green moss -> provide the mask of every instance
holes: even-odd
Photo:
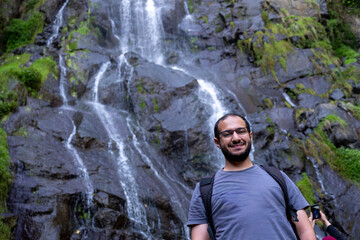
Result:
[[[360,180],[360,150],[356,149],[351,149],[342,147],[337,149],[336,150],[337,156],[336,160],[333,164],[342,175],[352,180],[359,182]]]
[[[297,182],[297,186],[301,192],[302,194],[308,202],[311,205],[316,203],[316,199],[314,195],[315,193],[313,186],[311,182],[306,173],[301,174],[303,175],[302,179]]]
[[[344,71],[341,72],[341,78],[345,80],[351,79],[352,80],[356,83],[359,83],[360,77],[360,69],[358,67],[354,66],[349,66],[351,67],[347,67]]]
[[[270,22],[269,18],[269,14],[267,12],[263,10],[261,14],[261,17],[266,27],[268,27],[268,25]]]
[[[15,136],[19,136],[26,137],[28,136],[28,132],[27,131],[24,127],[20,127],[20,128],[16,130],[16,132],[12,135]]]
[[[231,28],[235,29],[236,27],[234,22],[232,20],[229,25],[230,25]]]
[[[357,106],[350,103],[351,104],[348,104],[351,114],[355,117],[360,120],[360,104]]]
[[[294,90],[297,95],[302,94],[306,94],[317,95],[315,91],[311,88],[307,88],[302,84],[297,84],[296,83],[295,88]]]
[[[323,129],[328,124],[335,121],[339,123],[341,127],[346,127],[346,122],[342,119],[334,115],[329,115],[323,119],[314,131],[314,135],[310,136],[315,145],[319,155],[323,159],[331,166],[331,168],[340,173],[341,176],[346,179],[357,182],[360,180],[360,150],[356,149],[346,148],[343,147],[337,148],[336,147],[327,136]]]
[[[194,13],[194,4],[195,0],[187,0],[188,4],[188,9],[190,13]]]
[[[2,118],[8,114],[14,111],[15,111],[18,106],[17,99],[17,93],[13,91],[10,91],[6,89],[4,89],[0,91],[0,118]]]
[[[18,19],[13,19],[7,27],[6,26],[4,37],[5,35],[6,48],[8,52],[18,48],[22,46],[34,43],[35,38],[37,34],[42,32],[44,23],[44,15],[38,12],[34,12],[26,20]]]
[[[146,106],[146,105],[145,101],[141,98],[139,98],[139,106],[142,111]]]
[[[207,24],[209,24],[208,17],[209,16],[203,16],[199,18],[203,20],[205,20],[203,21]]]
[[[16,109],[18,105],[18,98],[19,92],[15,91],[9,90],[9,85],[15,81],[19,81],[18,76],[22,69],[21,66],[28,62],[30,58],[31,54],[15,55],[10,54],[3,57],[6,57],[4,61],[0,67],[0,118],[2,118]]]
[[[141,94],[146,94],[146,92],[143,86],[143,84],[144,80],[142,79],[139,81],[137,81],[136,86],[138,90],[138,93]]]
[[[353,62],[356,62],[358,57],[360,57],[360,53],[357,52],[357,51],[346,45],[341,44],[336,50],[335,48],[335,52],[339,58],[345,58],[345,65],[349,64]]]
[[[292,107],[290,103],[286,101],[284,101],[285,106],[288,108],[292,109]]]
[[[159,112],[159,106],[157,98],[156,97],[153,99],[154,111],[155,113]]]
[[[259,66],[266,75],[270,72],[278,83],[280,84],[276,75],[275,70],[275,66],[279,61],[284,70],[287,70],[286,63],[288,55],[290,52],[294,51],[294,46],[288,40],[284,40],[276,41],[275,35],[278,30],[274,31],[270,29],[266,29],[265,32],[258,31],[250,38],[237,41],[237,47],[242,51],[250,51],[250,55],[251,53],[255,59],[255,63]],[[279,25],[271,25],[274,26],[281,26]],[[268,39],[265,42],[264,39]]]
[[[85,35],[89,34],[90,31],[88,26],[88,22],[82,22],[81,21],[80,26],[75,32],[79,33],[83,35]]]
[[[25,8],[26,12],[37,11],[39,10],[42,5],[47,1],[45,0],[29,0],[25,2]]]
[[[12,180],[11,181],[10,164],[10,158],[8,150],[7,139],[7,138],[6,134],[2,128],[0,128],[0,214],[5,212],[6,210],[6,200],[7,196],[8,188]],[[10,239],[10,233],[11,235],[10,227],[6,224],[3,221],[2,217],[0,217],[0,239]]]
[[[266,108],[271,109],[273,106],[274,105],[271,99],[269,98],[265,98],[263,101],[264,104]]]
[[[43,57],[45,58],[36,59],[32,65],[32,67],[40,72],[42,81],[43,83],[46,78],[47,78],[49,74],[53,74],[51,75],[56,79],[58,78],[57,63],[50,57]]]

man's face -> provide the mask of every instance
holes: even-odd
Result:
[[[219,138],[214,138],[215,143],[222,151],[226,159],[231,162],[241,162],[245,160],[249,157],[250,149],[251,151],[252,132],[249,133],[246,128],[246,124],[244,120],[239,117],[235,116],[230,116],[218,123],[219,134],[220,132]]]

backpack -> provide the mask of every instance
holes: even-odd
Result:
[[[215,240],[215,234],[216,234],[212,217],[211,201],[214,179],[215,175],[208,177],[203,177],[200,182],[200,191],[202,200],[204,204],[205,209],[207,218],[209,223],[208,226],[208,232],[211,240]],[[297,234],[295,224],[291,221],[298,221],[297,216],[297,210],[290,204],[285,180],[280,170],[274,167],[270,166],[266,166],[260,165],[266,172],[276,180],[280,186],[283,192],[286,206],[286,215],[298,240],[299,238]]]

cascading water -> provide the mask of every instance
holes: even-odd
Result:
[[[289,95],[284,92],[283,91],[283,95],[286,100],[291,106],[292,107],[296,107],[296,106],[292,101],[289,96]]]
[[[158,7],[155,4],[153,0],[137,0],[133,1],[127,0],[121,1],[120,14],[120,22],[121,26],[120,35],[120,41],[122,53],[125,53],[131,51],[137,52],[147,59],[159,64],[163,63],[162,49],[160,41],[160,37],[163,33],[163,30],[160,18],[161,14]]]
[[[67,5],[69,0],[66,0],[62,7],[60,9],[57,15],[53,25],[53,32],[52,36],[48,39],[47,43],[47,47],[50,47],[54,39],[58,36],[60,27],[62,26],[63,20],[63,11]]]
[[[66,78],[67,73],[66,68],[63,57],[60,50],[59,56],[60,80],[59,89],[63,104],[61,107],[62,110],[61,113],[67,112],[67,111],[71,112],[69,118],[72,124],[73,129],[65,143],[66,148],[71,154],[80,173],[80,177],[83,181],[85,185],[86,204],[85,209],[90,217],[90,208],[93,203],[93,197],[94,189],[87,170],[82,159],[76,149],[72,145],[71,143],[76,133],[76,126],[71,116],[75,109],[68,105],[68,100],[65,92]],[[47,42],[47,47],[50,47],[54,40],[59,34],[59,30],[63,23],[63,12],[67,5],[70,0],[66,0],[60,9],[56,16],[53,27],[53,33]],[[87,224],[90,219],[86,219],[87,222],[84,224]]]
[[[93,203],[93,197],[94,189],[87,170],[82,159],[75,148],[73,147],[71,143],[76,133],[76,126],[73,120],[70,116],[69,118],[71,121],[73,128],[71,133],[66,141],[65,145],[68,150],[71,154],[75,160],[78,168],[81,173],[80,176],[83,180],[85,184],[86,203],[86,207],[89,215],[90,215],[90,208]],[[60,83],[59,87],[61,96],[63,101],[63,105],[61,107],[62,110],[72,112],[77,111],[67,104],[68,100],[65,92],[66,74],[66,67],[62,56],[60,52],[59,56],[60,76]]]
[[[126,52],[133,51],[138,53],[143,57],[160,65],[166,67],[163,63],[163,55],[162,51],[164,48],[161,40],[165,38],[161,18],[161,12],[159,6],[167,5],[165,1],[155,1],[151,0],[141,1],[128,1],[126,0],[121,2],[120,15],[120,30],[116,31],[120,33],[120,36],[115,38],[120,39],[120,42],[122,54],[119,58],[119,69],[127,68],[129,71],[120,71],[121,76],[120,79],[126,79],[125,74],[132,75],[131,71],[123,56]],[[176,211],[186,225],[187,213],[183,213],[183,208],[176,198],[176,193],[172,189],[168,187],[168,181],[173,179],[167,175],[163,176],[158,172],[152,162],[142,151],[132,128],[141,128],[138,126],[130,125],[128,120],[128,128],[132,134],[133,144],[143,160],[153,170],[154,174],[167,189],[170,193],[173,192],[171,200]],[[212,85],[203,80],[198,80],[202,90],[200,96],[204,99],[204,103],[208,104],[207,99],[210,95],[213,112],[209,125],[213,125],[218,117],[222,116],[226,111],[222,106],[216,95],[216,91]],[[189,238],[188,228],[184,225],[186,237]],[[182,185],[183,189],[188,190],[186,186]],[[177,70],[182,70],[175,67],[173,68]],[[128,89],[130,88],[128,81]]]
[[[134,229],[136,230],[145,237],[149,239],[150,237],[150,228],[147,221],[145,209],[139,198],[135,178],[134,180],[133,170],[129,162],[129,160],[125,151],[125,144],[113,118],[110,112],[105,108],[107,107],[99,102],[99,84],[103,76],[110,64],[110,62],[106,62],[101,67],[95,78],[94,86],[92,96],[92,101],[90,103],[94,109],[94,110],[101,121],[110,139],[109,146],[109,153],[117,160],[118,173],[120,184],[124,192],[126,198],[126,202],[128,217],[135,223]],[[115,145],[115,151],[111,148]]]
[[[189,190],[186,186],[176,181],[166,174],[166,172],[164,173],[165,177],[163,177],[157,169],[154,164],[149,157],[145,154],[140,145],[139,141],[138,141],[135,133],[134,132],[133,128],[137,128],[136,131],[141,131],[141,130],[138,123],[137,125],[131,124],[131,120],[130,117],[127,117],[127,125],[132,135],[132,140],[136,150],[140,154],[142,158],[150,167],[154,173],[157,178],[162,184],[170,194],[171,198],[171,202],[172,202],[175,209],[174,209],[183,221],[185,222],[186,218],[187,218],[186,214],[183,210],[183,207],[179,200],[181,198],[174,189],[175,185],[180,185],[183,189],[184,190]],[[188,228],[184,224],[185,236],[189,237],[189,235]],[[170,185],[169,186],[169,182],[173,182],[175,184]]]
[[[152,239],[151,229],[155,227],[160,230],[161,226],[160,220],[156,223],[148,221],[147,212],[143,203],[139,196],[138,187],[136,179],[136,170],[131,162],[133,156],[140,156],[141,160],[150,168],[154,176],[169,195],[172,208],[183,224],[182,229],[184,238],[190,239],[189,231],[186,225],[187,213],[184,199],[180,193],[191,194],[192,190],[170,175],[165,171],[160,171],[161,167],[148,156],[146,151],[137,138],[138,134],[144,138],[140,140],[142,145],[147,142],[144,131],[137,121],[133,122],[129,113],[125,110],[118,110],[103,104],[100,97],[101,81],[111,65],[111,62],[104,62],[95,76],[91,95],[88,104],[101,122],[110,140],[108,152],[111,157],[116,163],[119,183],[125,195],[127,215],[133,225],[133,231],[137,232],[146,239]],[[120,3],[118,19],[109,17],[114,38],[119,42],[120,55],[118,57],[118,76],[113,80],[113,84],[121,84],[127,79],[128,89],[133,73],[133,69],[126,59],[125,54],[132,51],[140,54],[143,58],[165,67],[163,52],[165,48],[164,41],[164,30],[161,19],[161,8],[168,3],[164,0],[138,0],[134,1],[124,0]],[[212,116],[208,122],[210,130],[218,118],[227,112],[221,103],[214,85],[199,78],[199,96],[204,104],[211,106]],[[82,160],[76,150],[71,144],[76,132],[76,127],[72,119],[73,129],[65,145],[74,157],[86,183],[86,193],[89,198],[88,203],[92,202],[91,198],[94,192],[88,173]],[[59,63],[61,71],[59,88],[63,103],[63,110],[75,111],[74,107],[68,105],[68,100],[66,94],[66,67],[62,55],[59,54]],[[57,36],[62,23],[62,13],[68,1],[66,1],[60,11],[55,22],[54,33],[48,41],[48,47]],[[119,130],[117,120],[120,114],[126,122],[126,129]],[[121,131],[126,131],[133,141],[127,141]],[[192,76],[191,72],[186,72],[187,75]]]

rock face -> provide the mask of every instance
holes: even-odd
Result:
[[[246,115],[251,124],[254,135],[254,161],[258,164],[268,164],[281,168],[297,183],[306,172],[315,190],[315,197],[336,227],[351,239],[359,239],[360,230],[356,225],[360,212],[358,183],[344,175],[339,166],[322,155],[322,136],[329,140],[333,149],[326,145],[325,150],[344,149],[359,151],[360,123],[357,115],[360,89],[358,79],[345,79],[345,87],[331,78],[331,66],[322,63],[314,49],[300,44],[302,40],[282,35],[265,35],[258,41],[259,32],[266,32],[266,21],[280,22],[283,7],[292,15],[317,17],[327,13],[325,1],[314,2],[311,6],[307,1],[256,0],[246,1],[191,1],[191,17],[182,0],[148,1],[148,5],[140,1],[94,1],[64,1],[50,0],[39,9],[44,12],[46,25],[43,33],[38,35],[35,45],[15,50],[15,54],[32,53],[32,62],[44,55],[53,57],[58,65],[58,78],[49,75],[36,97],[29,97],[2,125],[7,134],[14,180],[9,192],[8,209],[18,219],[13,231],[14,239],[189,239],[189,231],[186,226],[187,212],[193,188],[201,176],[213,173],[223,165],[222,155],[214,148],[212,130],[214,122],[225,112],[238,112]],[[272,43],[274,38],[278,42],[288,40],[294,47],[283,56],[275,56],[276,62],[263,71],[259,57],[252,54],[261,42]],[[45,43],[54,34],[52,26],[59,10],[66,3],[59,32],[48,48]],[[240,51],[239,43],[250,39],[249,51]],[[342,66],[341,72],[351,67],[359,70],[359,63]]]

